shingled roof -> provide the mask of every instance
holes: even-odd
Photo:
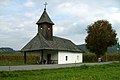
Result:
[[[46,22],[54,25],[54,24],[48,15],[46,11],[46,9],[44,9],[44,11],[40,18],[36,24],[46,23]]]
[[[53,40],[52,41],[48,40],[46,40],[39,32],[26,46],[21,49],[21,51],[28,51],[43,50],[54,50],[63,51],[67,51],[80,52],[80,49],[73,43],[69,40],[67,39],[57,37],[53,36]]]

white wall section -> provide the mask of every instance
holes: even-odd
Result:
[[[59,51],[58,54],[58,64],[62,64],[73,63],[78,63],[82,62],[82,53],[69,52]],[[67,55],[67,59],[66,61],[66,57]]]

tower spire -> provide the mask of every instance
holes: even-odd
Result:
[[[44,11],[45,9],[46,11],[46,6],[48,5],[46,1],[44,5],[45,5]]]

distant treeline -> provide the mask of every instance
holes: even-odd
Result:
[[[120,53],[120,45],[117,44],[111,47],[108,47],[107,52],[108,53]],[[90,51],[86,48],[86,44],[81,44],[83,45],[77,45],[82,52],[85,53],[90,53]]]

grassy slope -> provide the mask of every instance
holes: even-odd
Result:
[[[25,71],[15,71],[7,72],[9,71],[1,72],[0,73],[0,80],[120,80],[120,63],[114,63],[110,64],[104,65],[89,66],[83,65],[85,66],[78,67],[74,68],[76,67],[70,68],[54,69],[41,70]]]

